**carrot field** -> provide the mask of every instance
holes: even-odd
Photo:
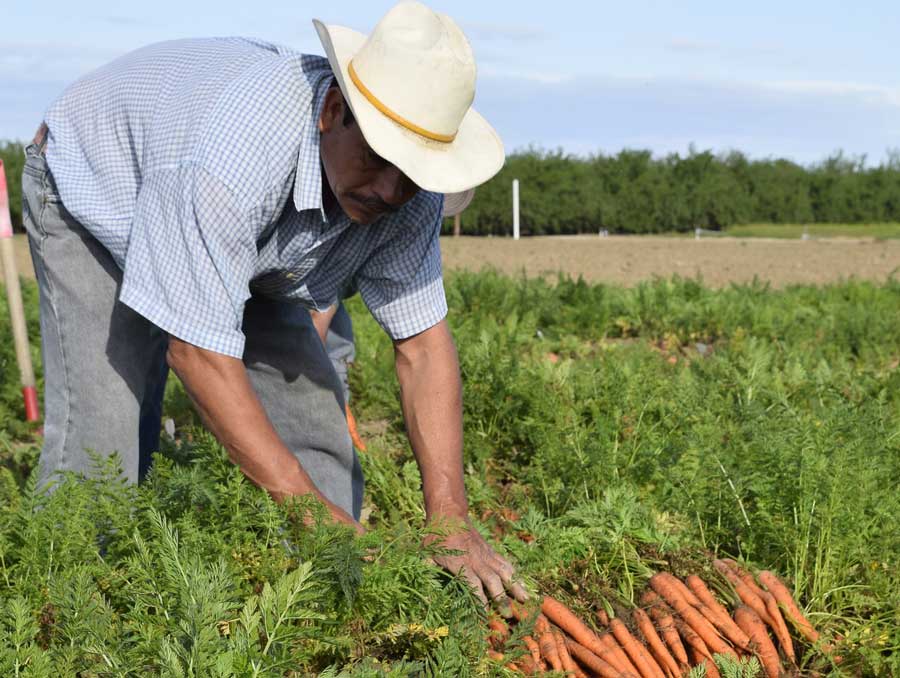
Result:
[[[656,572],[702,576],[725,606],[737,602],[734,585],[712,562],[727,557],[751,571],[772,570],[789,586],[803,613],[831,645],[827,652],[792,629],[796,665],[783,658],[785,673],[797,675],[893,676],[900,668],[900,280],[772,287],[760,282],[711,288],[688,278],[653,279],[628,288],[561,278],[556,281],[457,271],[446,282],[452,328],[459,350],[464,388],[465,470],[472,515],[485,536],[514,562],[536,602],[545,594],[561,601],[590,626],[599,630],[598,612],[630,623]],[[532,630],[527,614],[492,656],[486,614],[464,583],[429,563],[425,548],[419,474],[405,438],[390,343],[356,298],[350,302],[359,346],[351,377],[354,411],[368,450],[360,455],[367,481],[362,539],[329,525],[304,526],[295,508],[276,505],[241,474],[199,422],[177,380],[169,381],[164,416],[174,423],[147,481],[136,488],[116,481],[115,459],[98,462],[99,480],[66,479],[51,496],[36,493],[31,475],[39,450],[39,434],[24,421],[4,296],[0,310],[0,676],[503,676],[527,650],[520,640]],[[757,665],[716,657],[722,677],[764,675]],[[38,336],[35,286],[24,285],[32,340]]]

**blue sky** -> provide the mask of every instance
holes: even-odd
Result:
[[[475,106],[498,129],[509,150],[533,146],[576,153],[617,152],[624,148],[647,148],[659,154],[696,147],[721,152],[736,148],[756,157],[787,157],[806,164],[821,160],[838,149],[880,163],[889,148],[900,148],[900,6],[896,0],[741,1],[717,0],[603,2],[454,0],[429,3],[457,20],[473,44],[480,72]],[[48,103],[72,80],[120,54],[150,42],[186,36],[251,35],[322,54],[310,21],[312,16],[367,32],[393,3],[380,0],[308,0],[299,3],[280,0],[160,0],[150,3],[79,2],[7,0],[2,11],[5,29],[0,36],[0,139],[23,139],[31,135]]]

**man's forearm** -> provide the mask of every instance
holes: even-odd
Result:
[[[411,339],[396,343],[396,367],[401,389],[401,401],[408,434],[422,477],[426,513],[429,519],[438,516],[464,519],[469,515],[463,476],[462,447],[462,390],[456,349],[446,324],[442,323]]]
[[[207,427],[225,447],[230,457],[253,482],[267,491],[278,501],[295,494],[319,493],[309,476],[281,440],[268,418],[251,385],[242,361],[192,346],[172,337],[168,355],[169,364],[182,381]]]

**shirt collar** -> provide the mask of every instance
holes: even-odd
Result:
[[[295,208],[299,211],[318,209],[324,222],[328,222],[322,199],[322,172],[320,154],[320,137],[318,122],[325,99],[325,95],[333,77],[330,68],[314,86],[314,91],[311,109],[312,116],[306,122],[299,149],[293,196]]]

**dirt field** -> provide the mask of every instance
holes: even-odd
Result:
[[[515,275],[524,271],[529,276],[555,276],[559,271],[591,281],[613,282],[628,285],[655,276],[668,277],[675,273],[689,278],[700,274],[707,284],[719,287],[734,281],[750,281],[756,276],[777,286],[793,283],[824,283],[851,276],[882,281],[892,273],[900,274],[900,240],[853,240],[849,239],[793,240],[721,238],[695,240],[687,238],[620,236],[601,238],[594,236],[547,237],[516,240],[505,238],[444,237],[441,242],[445,268],[479,270],[487,266]],[[23,275],[33,275],[25,238],[16,236],[17,263]]]
[[[754,276],[778,286],[794,283],[824,283],[850,277],[884,281],[891,273],[900,274],[900,240],[857,240],[845,239],[797,240],[712,238],[696,241],[692,238],[621,236],[602,238],[595,236],[546,236],[515,241],[507,238],[444,237],[441,242],[445,268],[479,270],[487,265],[510,274],[525,272],[528,276],[554,276],[561,271],[573,276],[582,275],[586,280],[630,285],[654,276],[669,277],[674,274],[689,277],[701,275],[706,284],[716,287],[752,280]]]

